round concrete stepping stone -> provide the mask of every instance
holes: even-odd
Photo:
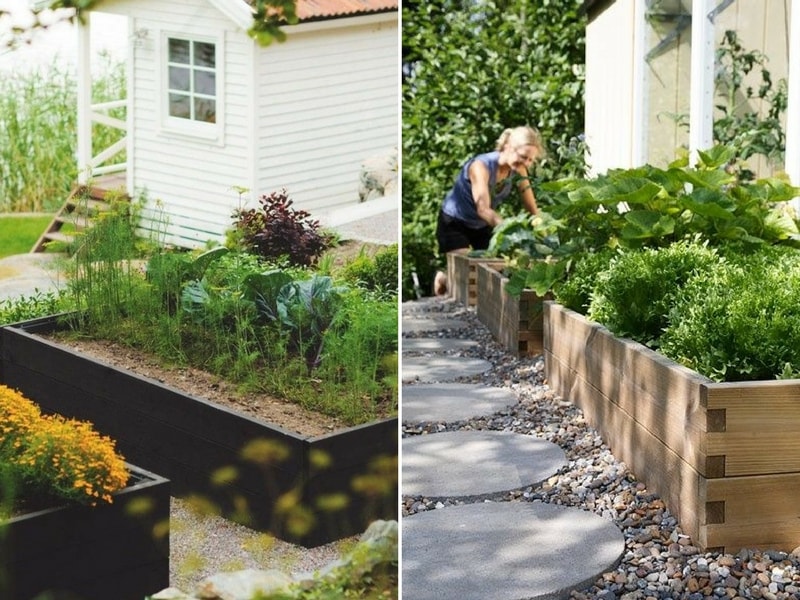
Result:
[[[472,431],[447,432],[409,437],[402,439],[402,494],[407,495],[423,495],[429,498],[475,497],[504,492],[536,484],[551,476],[567,464],[565,453],[561,448],[549,441],[529,435],[498,431]]]
[[[483,359],[469,358],[454,356],[412,356],[402,358],[402,382],[412,382],[429,383],[454,380],[461,377],[466,377],[481,374],[492,368],[492,363]]]
[[[450,329],[451,330],[462,329],[470,326],[466,321],[446,316],[436,315],[421,317],[402,317],[402,333],[409,333],[432,332]]]
[[[406,301],[402,302],[401,307],[402,314],[414,314],[432,312],[430,313],[440,312],[445,308],[453,307],[456,303],[452,299],[429,296],[431,297],[424,297],[418,300]]]
[[[510,391],[502,388],[489,387],[473,384],[451,383],[408,385],[402,387],[402,421],[407,422],[452,422],[492,414],[516,403],[518,398]]]
[[[403,597],[418,600],[482,600],[490,598],[507,600],[567,598],[570,591],[588,588],[602,573],[615,569],[625,549],[623,535],[614,523],[595,514],[576,508],[541,503],[513,502],[490,502],[449,507],[402,518],[402,575]]]
[[[401,340],[402,352],[420,352],[441,353],[466,349],[472,347],[477,346],[479,342],[472,340],[465,340],[453,338],[406,338]]]

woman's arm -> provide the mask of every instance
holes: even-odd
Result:
[[[502,217],[491,207],[491,197],[489,189],[489,185],[490,175],[488,167],[482,162],[476,160],[469,166],[469,175],[473,198],[476,204],[478,216],[490,226],[494,227],[502,222]]]
[[[524,166],[517,169],[517,174],[522,178],[517,185],[524,205],[529,212],[534,215],[538,213],[538,207],[532,187],[529,178],[529,174]]]

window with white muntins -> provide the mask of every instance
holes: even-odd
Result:
[[[168,128],[177,129],[184,133],[193,133],[201,135],[208,135],[216,131],[220,106],[219,92],[221,75],[218,70],[218,45],[212,41],[169,36],[166,39],[166,111],[166,120]]]

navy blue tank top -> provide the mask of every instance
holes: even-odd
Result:
[[[469,170],[473,162],[477,160],[486,165],[489,170],[489,191],[493,210],[504,200],[508,197],[511,191],[512,177],[507,177],[500,189],[496,189],[496,182],[500,155],[499,151],[495,151],[478,155],[466,162],[460,169],[453,186],[447,194],[442,209],[444,214],[462,221],[470,228],[479,229],[489,225],[478,216],[477,207],[472,192],[471,183],[469,177]]]

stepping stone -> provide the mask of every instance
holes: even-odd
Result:
[[[402,389],[402,421],[407,422],[452,422],[492,414],[518,402],[516,396],[509,390],[472,384],[451,383],[435,384],[405,385]]]
[[[407,338],[401,340],[402,352],[418,352],[441,353],[466,349],[477,346],[478,342],[471,340],[465,340],[453,338]]]
[[[432,297],[425,297],[418,300],[402,302],[401,307],[402,314],[416,314],[429,312],[434,313],[440,313],[443,309],[455,306],[456,302],[452,299]]]
[[[454,380],[461,377],[467,377],[483,373],[492,368],[492,363],[483,359],[469,358],[454,356],[445,356],[419,357],[414,356],[402,358],[402,381],[428,383]]]
[[[584,510],[536,502],[486,502],[449,507],[402,518],[402,575],[403,597],[418,600],[465,600],[495,598],[507,600],[568,598],[571,590],[586,589],[603,573],[614,569],[624,552],[624,538],[618,527],[608,520]]]
[[[470,325],[464,320],[438,315],[434,315],[423,317],[402,317],[402,333],[434,332],[444,330],[454,330],[466,328]]]
[[[485,496],[509,491],[537,484],[553,475],[567,464],[565,453],[558,445],[535,436],[499,431],[472,431],[447,432],[409,437],[402,439],[402,494],[407,495],[423,495],[428,498],[462,498]]]

